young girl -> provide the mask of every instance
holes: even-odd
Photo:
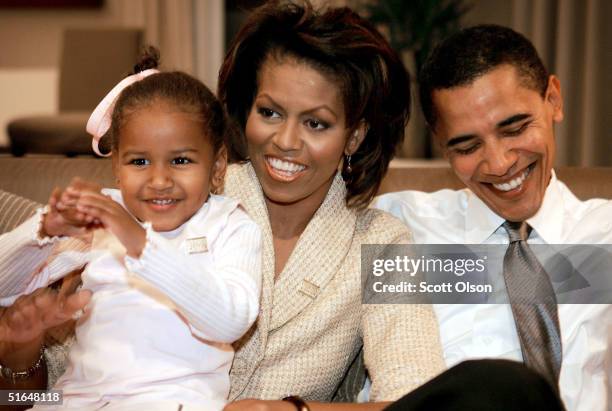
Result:
[[[13,252],[2,257],[6,262],[26,268],[29,254],[48,253],[47,263],[32,277],[2,279],[2,296],[28,293],[55,280],[86,261],[88,265],[82,275],[83,287],[93,292],[90,304],[77,324],[75,345],[71,349],[68,369],[53,388],[63,390],[63,409],[93,410],[158,409],[222,409],[229,391],[229,370],[234,353],[230,344],[247,331],[257,316],[260,287],[261,234],[259,229],[234,200],[212,194],[222,183],[227,157],[224,141],[228,127],[224,111],[216,98],[201,82],[181,72],[157,73],[158,55],[149,52],[137,67],[136,73],[119,84],[92,114],[87,130],[94,133],[94,149],[110,124],[112,162],[119,189],[98,191],[76,184],[66,190],[64,196],[52,195],[48,208],[14,231]],[[85,252],[63,251],[53,245],[57,236],[75,235],[94,228],[93,239]],[[37,242],[18,240],[29,236],[38,237]]]

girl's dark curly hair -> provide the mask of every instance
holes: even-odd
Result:
[[[144,107],[148,107],[160,101],[172,104],[185,112],[197,114],[201,118],[204,134],[209,138],[215,153],[224,145],[232,131],[224,108],[216,97],[202,82],[183,72],[162,72],[151,75],[125,88],[116,101],[113,112],[110,132],[111,142],[111,150],[116,151],[118,147],[120,131],[127,115]],[[144,51],[139,61],[134,67],[134,73],[159,67],[159,52],[156,48],[149,46]]]

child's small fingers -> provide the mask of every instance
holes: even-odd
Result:
[[[80,198],[77,204],[77,208],[84,207],[81,209],[89,213],[91,209],[98,209],[106,211],[110,211],[111,207],[114,202],[101,194],[95,193],[89,193]]]
[[[90,210],[84,209],[76,211],[73,217],[73,221],[78,225],[86,226],[90,225],[93,220],[94,220],[95,216],[91,215],[91,214]]]
[[[79,177],[75,177],[71,182],[70,186],[77,190],[81,192],[98,192],[103,188],[99,184],[81,179]]]
[[[81,192],[80,198],[87,199],[92,199],[100,201],[108,201],[110,200],[108,196],[101,193],[102,192],[88,191],[85,191]]]
[[[62,194],[61,201],[62,202],[68,206],[74,206],[78,200],[80,196],[80,193],[70,189],[71,188],[67,188]]]
[[[80,188],[73,186],[68,186],[66,189],[66,194],[72,196],[79,196],[84,190],[81,188]]]
[[[76,190],[70,187],[68,187],[65,191],[64,193],[64,197],[68,200],[76,200],[80,197],[81,193],[79,190]]]
[[[60,191],[59,187],[55,187],[52,191],[49,198],[49,205],[52,207],[54,207],[58,200],[61,194],[61,189]]]
[[[85,182],[84,180],[83,180],[79,177],[74,177],[71,181],[70,179],[70,184],[67,186],[75,189],[78,189],[82,187]]]
[[[75,214],[75,218],[79,221],[85,223],[87,223],[89,218],[90,218],[89,214],[85,213],[87,212],[82,212],[80,211]]]
[[[68,199],[60,198],[57,203],[56,206],[56,207],[58,210],[63,211],[68,209],[72,206],[66,201]]]
[[[78,211],[81,213],[85,216],[92,219],[91,221],[92,221],[97,218],[100,218],[102,213],[100,209],[96,207],[83,204],[78,204],[77,207]]]

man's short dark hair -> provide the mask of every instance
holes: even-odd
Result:
[[[432,101],[432,93],[437,90],[469,85],[477,79],[503,64],[509,64],[516,68],[523,85],[538,92],[544,97],[547,87],[549,75],[532,43],[522,35],[509,28],[496,25],[480,25],[464,29],[452,35],[438,44],[427,59],[421,71],[419,79],[419,90],[421,106],[425,117],[431,129],[435,129],[436,121],[436,111]]]

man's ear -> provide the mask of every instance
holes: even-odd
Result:
[[[223,191],[224,179],[227,168],[228,156],[227,150],[225,146],[222,146],[218,151],[215,157],[213,166],[211,171],[210,182],[211,188],[211,192],[215,193],[219,193]]]
[[[549,77],[547,89],[545,97],[546,101],[551,104],[553,112],[553,120],[556,122],[561,122],[564,116],[563,111],[563,99],[561,91],[561,85],[559,79],[554,75],[550,75]]]
[[[349,136],[346,143],[344,151],[345,155],[351,155],[355,153],[363,142],[368,131],[369,127],[365,120],[361,120],[356,128],[352,132]]]
[[[444,141],[442,136],[437,132],[435,128],[428,124],[427,129],[429,132],[429,137],[431,140],[432,145],[436,147],[438,152],[441,154],[444,159],[449,160],[449,151],[446,146],[446,142]]]

